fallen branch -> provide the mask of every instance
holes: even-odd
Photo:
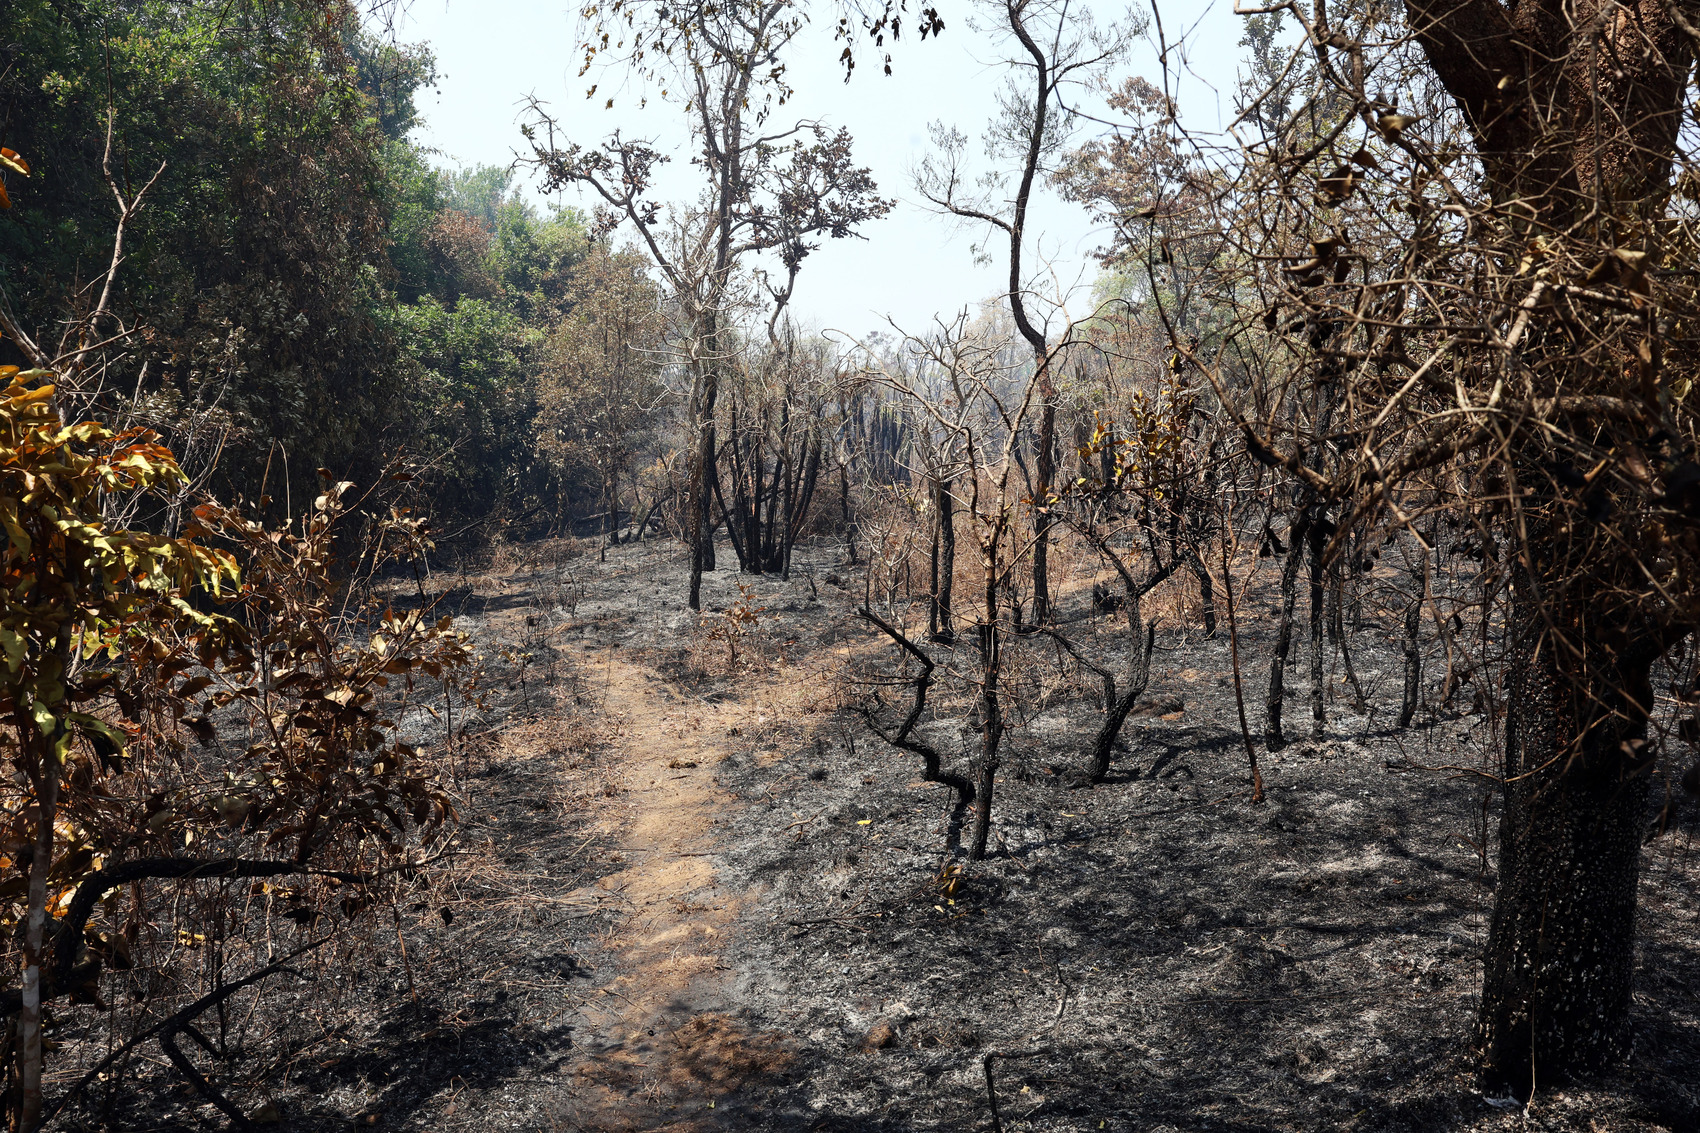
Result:
[[[158,1035],[163,1036],[165,1032],[183,1028],[199,1016],[243,989],[286,969],[288,963],[328,942],[332,937],[328,935],[300,947],[286,956],[236,982],[223,985],[164,1020],[136,1035],[110,1053],[72,1086],[36,1128],[43,1128],[63,1111],[75,1097],[109,1067],[137,1046]],[[244,1127],[247,1123],[245,1115],[238,1115],[238,1123]]]
[[[302,874],[328,877],[351,884],[369,884],[377,875],[323,869],[292,860],[226,858],[218,859],[142,858],[103,868],[86,877],[79,885],[54,939],[52,963],[42,988],[44,1001],[86,984],[98,976],[102,966],[99,959],[77,964],[84,950],[86,924],[96,905],[114,888],[137,881],[157,879],[188,880],[237,877],[250,878]],[[10,1017],[21,1008],[22,990],[0,992],[0,1018]],[[416,862],[397,869],[416,868]]]

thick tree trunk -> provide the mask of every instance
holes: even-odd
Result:
[[[1652,650],[1637,647],[1626,633],[1609,640],[1588,633],[1581,617],[1558,618],[1550,600],[1540,604],[1520,585],[1514,601],[1498,888],[1487,950],[1477,1031],[1484,1081],[1526,1098],[1535,1087],[1603,1068],[1624,1056],[1629,1046],[1638,867],[1651,761],[1645,747]],[[1570,628],[1569,642],[1555,642],[1552,624]]]
[[[1513,582],[1499,890],[1486,958],[1478,1031],[1483,1077],[1522,1093],[1571,1073],[1605,1067],[1627,1050],[1641,810],[1648,785],[1641,757],[1657,628],[1630,622],[1624,610],[1647,583],[1635,560],[1641,532],[1625,520],[1611,538],[1573,554],[1555,553],[1552,533],[1533,534],[1510,554],[1524,574]],[[1618,4],[1501,4],[1486,0],[1409,0],[1404,13],[1439,80],[1462,112],[1481,162],[1484,186],[1519,244],[1526,235],[1601,232],[1609,249],[1622,231],[1662,227],[1681,123],[1688,105],[1693,57],[1691,5],[1652,0]],[[1584,347],[1567,331],[1546,343],[1532,334],[1517,353],[1538,394],[1621,396],[1629,360]],[[1603,449],[1645,431],[1641,422],[1627,431],[1608,415],[1565,420],[1557,433]],[[1527,490],[1547,482],[1548,434],[1523,437],[1518,480]],[[1635,378],[1651,406],[1655,370]],[[1524,517],[1537,513],[1541,501],[1526,498],[1518,505]],[[1557,371],[1540,365],[1567,359]]]

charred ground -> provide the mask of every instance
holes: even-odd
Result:
[[[657,542],[573,557],[532,552],[438,586],[487,654],[484,707],[462,706],[463,852],[441,864],[406,903],[359,923],[348,949],[279,979],[245,1022],[244,1041],[292,1067],[283,1093],[255,1092],[263,1067],[202,1056],[208,1074],[251,1112],[295,1128],[982,1130],[992,1128],[987,1066],[1005,1130],[1686,1130],[1700,1127],[1700,876],[1692,814],[1646,850],[1635,1057],[1618,1077],[1543,1089],[1529,1111],[1474,1090],[1467,1051],[1493,886],[1493,809],[1477,774],[1493,722],[1461,695],[1404,731],[1396,727],[1397,621],[1370,609],[1353,640],[1371,714],[1331,696],[1327,736],[1263,756],[1268,804],[1251,806],[1226,633],[1207,639],[1179,604],[1161,625],[1151,684],[1106,784],[1080,788],[1080,739],[1097,717],[1089,688],[1059,685],[1017,729],[999,777],[992,857],[969,865],[943,854],[949,789],[920,781],[918,761],[882,745],[846,706],[867,695],[882,644],[856,621],[855,565],[818,549],[790,581],[711,574],[702,622],[682,608],[683,557]],[[192,1128],[216,1118],[159,1063],[135,1056],[73,1128]],[[1261,681],[1270,625],[1267,595],[1252,594],[1239,620],[1248,698]],[[944,752],[967,752],[968,730],[945,710],[928,733]],[[1309,693],[1304,677],[1288,681],[1295,706]]]

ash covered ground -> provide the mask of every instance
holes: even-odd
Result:
[[[990,1129],[986,1055],[1006,1130],[1231,1130],[1700,1129],[1700,874],[1692,819],[1646,852],[1635,1058],[1616,1079],[1543,1091],[1527,1114],[1474,1090],[1467,1051],[1495,877],[1476,847],[1494,834],[1498,811],[1479,777],[1452,768],[1481,766],[1490,730],[1482,715],[1425,711],[1414,729],[1394,729],[1402,670],[1392,616],[1353,635],[1360,679],[1373,691],[1367,718],[1331,695],[1326,737],[1262,757],[1269,801],[1252,807],[1225,630],[1212,641],[1184,624],[1160,630],[1145,712],[1129,722],[1110,782],[1086,791],[1075,776],[1096,708],[1080,698],[1040,713],[1012,736],[994,806],[994,857],[965,867],[954,885],[942,854],[947,789],[918,783],[920,765],[842,719],[777,762],[739,761],[722,769],[724,781],[748,802],[723,868],[766,894],[744,942],[738,998],[759,1027],[795,1036],[801,1072],[750,1116],[771,1129]],[[1260,593],[1242,609],[1240,644],[1248,702],[1265,688],[1274,596]],[[1288,674],[1288,736],[1310,733],[1303,643]],[[1442,666],[1430,658],[1430,695],[1438,697]]]
[[[573,558],[524,557],[452,586],[451,606],[487,649],[486,708],[463,710],[464,855],[316,977],[273,987],[269,1042],[289,1069],[285,1088],[261,1087],[256,1065],[210,1075],[248,1110],[270,1104],[286,1127],[408,1129],[991,1130],[987,1061],[1004,1130],[1700,1130],[1700,864],[1693,807],[1645,852],[1635,1055],[1612,1079],[1542,1088],[1528,1111],[1474,1089],[1468,1047],[1493,888],[1494,803],[1479,775],[1493,724],[1465,692],[1404,731],[1393,727],[1402,670],[1395,617],[1370,609],[1352,640],[1372,711],[1352,714],[1331,653],[1328,733],[1310,741],[1304,635],[1289,668],[1289,746],[1261,756],[1269,801],[1251,806],[1226,629],[1210,640],[1178,606],[1161,623],[1146,701],[1127,725],[1109,782],[1083,790],[1076,772],[1098,711],[1086,687],[1046,686],[1010,735],[997,787],[991,858],[967,865],[943,853],[951,796],[846,709],[890,650],[852,616],[863,593],[840,548],[814,548],[789,583],[722,570],[707,577],[702,624],[684,609],[685,565],[675,546],[651,542]],[[216,1117],[152,1058],[130,1065],[144,1100],[71,1115],[79,1128],[198,1128]],[[1256,729],[1273,623],[1273,595],[1254,589],[1238,619],[1248,711]],[[965,769],[976,736],[944,693],[927,736]],[[1119,624],[1085,620],[1083,585],[1064,608],[1109,649]],[[1429,697],[1437,700],[1442,667],[1430,660]]]

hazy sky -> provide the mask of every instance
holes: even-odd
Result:
[[[867,239],[828,240],[805,262],[792,307],[804,323],[858,334],[883,327],[887,315],[911,331],[1002,290],[999,267],[975,265],[971,247],[986,240],[985,229],[968,229],[919,205],[910,173],[928,149],[928,123],[939,120],[971,137],[970,154],[980,160],[979,138],[1009,69],[1000,63],[1008,54],[997,36],[970,27],[972,9],[955,0],[939,5],[948,29],[938,41],[905,40],[894,54],[893,75],[884,76],[875,53],[866,50],[851,81],[845,82],[829,26],[813,27],[791,45],[789,72],[798,94],[781,113],[850,128],[860,163],[871,167],[883,195],[900,200],[892,214],[864,228]],[[517,127],[521,100],[529,93],[547,101],[574,141],[590,144],[616,128],[678,148],[668,189],[684,199],[695,191],[680,106],[654,99],[640,111],[635,96],[617,98],[614,111],[603,110],[604,98],[619,79],[603,74],[598,99],[587,101],[573,46],[577,8],[552,0],[416,0],[396,31],[404,42],[428,41],[437,55],[440,81],[419,100],[427,124],[414,136],[439,151],[442,164],[508,164],[524,144]],[[1186,118],[1195,128],[1220,121],[1234,73],[1240,31],[1229,0],[1170,6],[1161,13],[1171,51],[1170,68]],[[1079,209],[1044,190],[1036,204],[1031,225],[1055,278],[1083,310],[1096,272],[1088,253],[1104,239]],[[1160,80],[1154,32],[1147,32],[1107,78],[1138,74]]]

